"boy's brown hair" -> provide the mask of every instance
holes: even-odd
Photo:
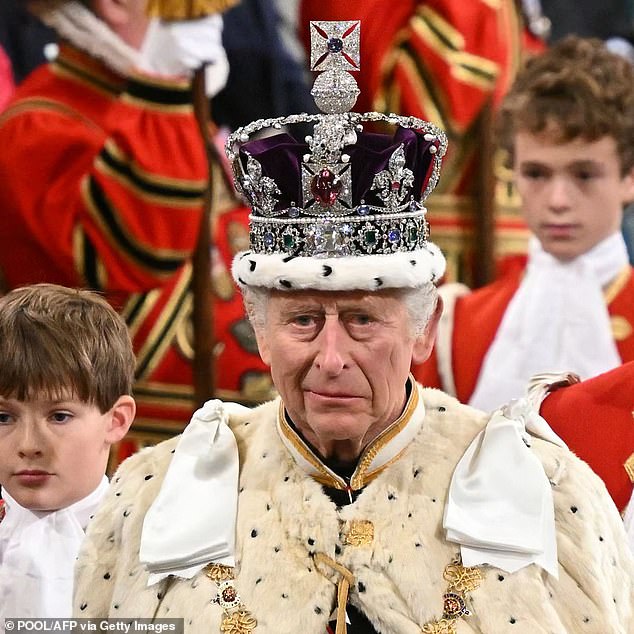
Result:
[[[88,290],[73,289],[51,284],[38,284],[15,289],[0,298],[0,395],[22,401],[44,395],[55,399],[72,397],[97,406],[102,413],[107,412],[121,395],[131,394],[134,375],[135,359],[129,334],[125,323],[119,314],[100,296]]]
[[[620,55],[610,52],[601,40],[568,35],[541,54],[531,56],[518,74],[499,111],[497,130],[499,144],[508,152],[512,163],[515,135],[521,131],[536,134],[545,133],[554,143],[565,143],[578,138],[593,142],[607,135],[615,139],[623,175],[634,167],[634,66]]]

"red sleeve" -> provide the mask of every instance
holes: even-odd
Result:
[[[11,286],[39,279],[50,279],[71,285],[82,284],[109,291],[144,291],[158,286],[176,274],[192,254],[201,222],[203,192],[207,178],[207,164],[203,146],[193,113],[191,91],[187,85],[162,83],[140,77],[133,79],[119,96],[75,83],[65,83],[57,77],[45,86],[50,89],[42,98],[35,89],[7,112],[0,123],[0,146],[12,149],[0,161],[0,180],[3,192],[3,217],[0,221],[0,252],[19,242],[24,247],[1,257],[0,263]]]
[[[634,362],[629,362],[611,371],[571,386],[559,389],[548,395],[542,404],[540,412],[554,430],[580,458],[587,462],[603,480],[619,510],[623,511],[632,494],[632,483],[634,479]]]

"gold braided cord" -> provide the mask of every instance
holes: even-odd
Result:
[[[350,587],[354,585],[355,579],[352,572],[342,565],[323,553],[316,553],[314,559],[316,564],[322,564],[328,566],[341,576],[337,584],[337,617],[335,634],[347,634],[346,615],[346,608],[348,597]]]

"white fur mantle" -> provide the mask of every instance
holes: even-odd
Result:
[[[441,616],[446,583],[441,576],[458,549],[443,539],[442,518],[448,484],[457,461],[485,421],[481,414],[436,390],[422,390],[427,413],[425,423],[403,457],[370,483],[354,504],[338,510],[317,484],[303,473],[290,458],[275,432],[276,403],[268,403],[230,422],[239,444],[241,464],[237,546],[237,587],[244,603],[258,621],[254,634],[323,634],[335,600],[336,589],[333,579],[318,573],[311,553],[322,552],[342,563],[356,576],[349,600],[366,613],[380,634],[420,634],[422,625]],[[533,447],[553,485],[560,561],[559,582],[534,565],[511,575],[492,568],[484,570],[484,583],[472,593],[471,615],[457,625],[458,634],[631,634],[634,630],[634,567],[621,520],[601,481],[571,453],[534,438]],[[186,634],[220,634],[221,609],[210,601],[217,595],[215,585],[201,573],[189,581],[168,580],[147,589],[147,576],[137,559],[143,516],[159,489],[177,439],[172,439],[128,459],[116,474],[107,498],[91,525],[78,562],[74,615],[82,617],[184,617]],[[344,545],[341,535],[350,519],[371,520],[375,528],[374,543],[365,547]]]

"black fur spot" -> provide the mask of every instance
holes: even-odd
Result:
[[[380,287],[384,284],[383,280],[379,277],[375,277],[377,278],[374,278],[376,286],[379,287]]]
[[[151,474],[149,474],[145,476],[144,480],[147,481],[153,478],[155,476]]]
[[[283,258],[282,262],[287,263],[296,258],[298,256],[293,255],[290,255]]]
[[[256,267],[256,262],[252,260],[249,260],[249,268],[251,272],[255,271]]]
[[[574,515],[578,510],[578,507],[574,506],[572,506],[571,505],[570,510]]]
[[[291,288],[292,286],[292,285],[290,281],[284,279],[280,279],[279,282],[280,286],[282,286],[286,288]]]
[[[323,265],[323,269],[322,276],[326,277],[329,276],[332,272],[332,267],[327,265]]]
[[[416,266],[417,262],[416,260],[411,260],[409,261],[412,266]]]

